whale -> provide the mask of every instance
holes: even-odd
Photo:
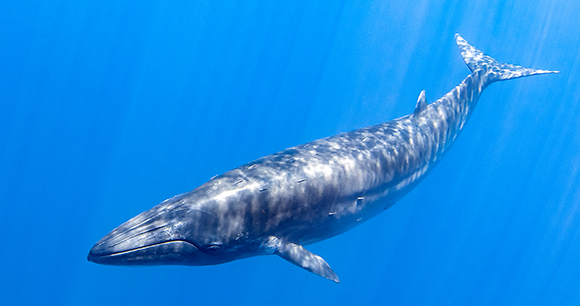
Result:
[[[383,123],[308,142],[255,160],[217,176],[193,190],[170,198],[127,221],[110,232],[93,246],[88,255],[88,260],[97,264],[131,266],[166,265],[187,265],[191,266],[214,265],[260,255],[275,255],[299,267],[337,283],[340,279],[322,257],[307,250],[304,246],[336,236],[365,222],[389,208],[421,182],[451,147],[469,119],[484,89],[494,82],[529,76],[554,73],[558,71],[534,69],[498,62],[472,46],[457,33],[455,39],[461,55],[471,73],[457,86],[438,100],[428,104],[422,90],[411,114]]]

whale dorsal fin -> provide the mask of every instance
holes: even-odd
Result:
[[[425,96],[425,90],[422,90],[420,94],[414,111],[413,115],[416,116],[418,115],[426,109],[428,105],[427,104]]]
[[[312,253],[299,244],[284,242],[278,238],[271,236],[261,245],[266,254],[276,254],[287,261],[313,273],[338,283],[340,282],[338,277],[325,260],[321,257]]]

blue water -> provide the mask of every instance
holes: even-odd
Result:
[[[4,1],[0,8],[0,305],[576,305],[580,304],[580,34],[578,28],[579,0],[445,1],[69,1]],[[532,77],[493,84],[486,91],[461,136],[436,169],[414,191],[382,215],[342,235],[307,247],[324,257],[343,281],[338,285],[296,267],[275,256],[262,256],[211,267],[165,267],[133,268],[96,265],[85,260],[90,247],[117,225],[171,196],[193,189],[218,174],[257,158],[314,139],[393,119],[411,112],[421,90],[426,89],[428,102],[439,98],[469,74],[452,39],[456,32],[497,60],[538,68],[560,70],[561,74]]]

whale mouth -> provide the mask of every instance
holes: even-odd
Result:
[[[181,241],[177,240],[179,241],[171,241],[159,243],[147,246],[139,247],[134,249],[113,253],[106,255],[94,255],[92,251],[88,254],[91,255],[101,257],[117,256],[121,256],[135,252],[139,252],[147,250],[151,248],[158,248],[163,247],[169,244],[176,243],[184,243],[189,244],[194,247],[196,247],[194,245],[186,241]]]
[[[95,263],[109,265],[199,265],[202,261],[200,257],[208,256],[202,252],[193,244],[187,241],[181,240],[176,240],[157,243],[122,251],[112,252],[107,248],[98,243],[92,248],[87,257],[88,260]]]

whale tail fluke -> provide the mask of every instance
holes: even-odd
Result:
[[[500,63],[485,54],[471,45],[457,33],[455,36],[456,42],[459,48],[464,61],[472,72],[483,69],[487,70],[487,79],[488,83],[496,81],[507,80],[522,77],[542,74],[557,73],[559,71],[554,71],[534,69],[505,63]]]

